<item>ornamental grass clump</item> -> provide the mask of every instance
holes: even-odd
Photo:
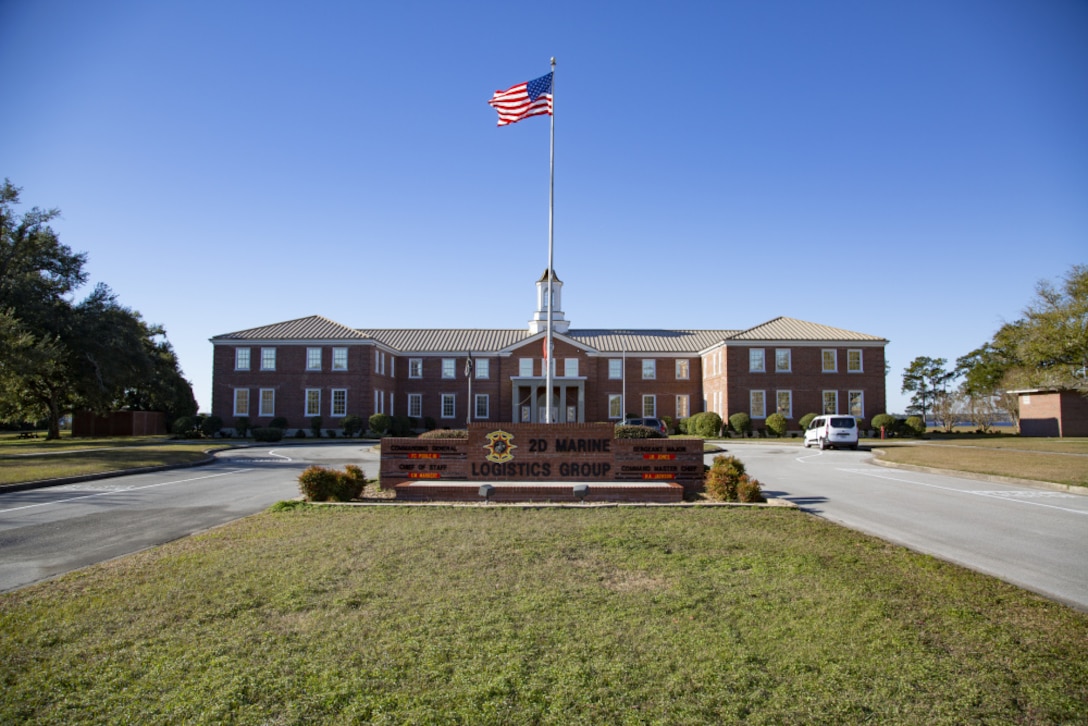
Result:
[[[713,463],[707,472],[705,480],[705,492],[712,500],[751,503],[764,502],[760,482],[746,474],[744,464],[734,456],[719,455],[714,457]]]
[[[343,471],[312,465],[299,475],[300,491],[308,501],[332,501],[347,502],[360,496],[366,484],[365,476],[360,467],[348,464]]]

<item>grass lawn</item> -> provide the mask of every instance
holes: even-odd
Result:
[[[304,507],[268,513],[0,597],[0,723],[361,723],[834,723],[1083,723],[1088,721],[1088,616],[998,581],[787,509],[680,508]]]
[[[1088,439],[1039,439],[1002,436],[971,439],[937,439],[916,443],[893,440],[871,442],[872,446],[883,451],[880,458],[893,462],[953,470],[1082,486],[1088,486]]]

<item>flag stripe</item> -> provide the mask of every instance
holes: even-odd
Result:
[[[488,102],[498,113],[498,126],[508,125],[529,117],[541,115],[549,115],[553,113],[552,88],[552,73],[545,76],[523,83],[518,84],[504,91],[497,90]]]

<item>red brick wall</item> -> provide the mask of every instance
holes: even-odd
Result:
[[[1020,432],[1025,436],[1063,437],[1078,436],[1088,436],[1088,398],[1071,390],[1061,392],[1036,392],[1020,395]]]

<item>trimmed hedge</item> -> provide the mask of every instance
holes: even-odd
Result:
[[[714,412],[703,412],[692,415],[687,421],[687,434],[698,436],[705,438],[715,438],[721,435],[723,422],[720,416]]]
[[[468,439],[468,429],[433,429],[422,434],[417,438],[424,439]]]
[[[637,425],[622,425],[615,427],[614,437],[617,439],[639,439],[662,438],[668,438],[657,429],[646,426]]]
[[[309,467],[299,475],[300,492],[310,501],[334,501],[347,502],[360,496],[366,483],[364,473],[358,466],[348,465],[341,471],[315,465]]]

